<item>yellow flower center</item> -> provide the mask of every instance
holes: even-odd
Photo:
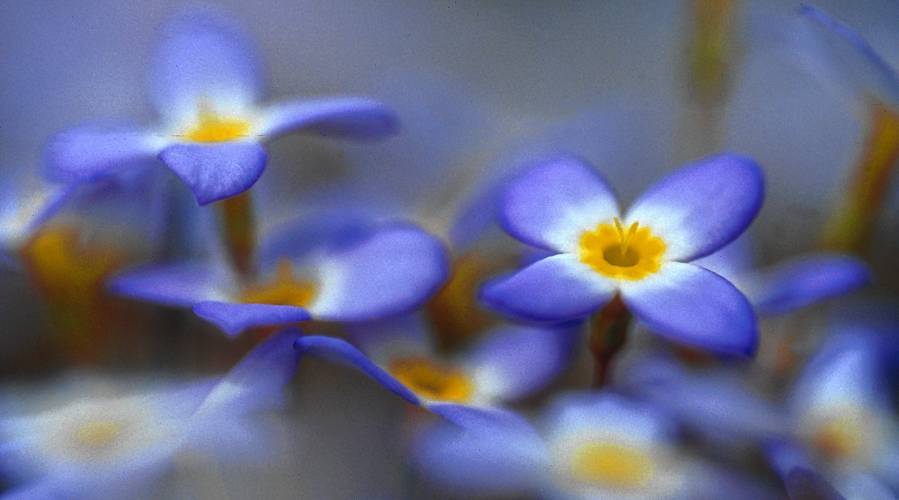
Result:
[[[242,117],[222,116],[215,112],[208,103],[200,103],[196,121],[193,127],[185,131],[180,135],[191,142],[210,143],[231,141],[249,136],[252,126],[250,121]]]
[[[652,458],[645,452],[626,445],[613,442],[588,442],[580,447],[573,455],[571,465],[571,472],[574,479],[582,483],[605,488],[632,490],[645,487],[652,477],[654,472],[654,464]]]
[[[251,303],[294,306],[299,307],[308,307],[317,295],[316,285],[311,281],[295,279],[293,266],[289,260],[282,259],[277,264],[275,273],[271,281],[247,286],[241,292],[239,300],[244,303]]]
[[[88,421],[78,426],[75,430],[74,437],[74,441],[77,447],[81,449],[87,449],[93,452],[106,450],[113,445],[123,433],[125,426],[122,422],[114,420],[102,419]]]
[[[391,360],[386,370],[413,392],[426,399],[464,403],[470,401],[474,391],[473,383],[467,374],[455,367],[439,363],[434,360],[423,357],[406,357]]]
[[[579,241],[579,257],[581,261],[603,276],[617,279],[640,280],[658,271],[661,265],[666,246],[662,239],[654,235],[650,229],[635,222],[626,229],[616,217],[611,223],[606,222],[599,224],[595,229],[582,232]]]
[[[814,429],[811,441],[814,447],[821,455],[829,460],[837,460],[851,457],[856,455],[861,451],[863,444],[863,423],[860,415],[854,412],[831,416],[825,419]]]

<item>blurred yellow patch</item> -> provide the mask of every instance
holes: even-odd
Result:
[[[654,463],[651,457],[645,452],[634,447],[612,442],[597,441],[585,443],[579,447],[572,457],[571,470],[574,479],[583,483],[605,488],[622,489],[636,489],[645,487],[652,477],[654,472]]]
[[[864,441],[864,434],[862,416],[857,412],[849,410],[838,414],[831,415],[814,427],[811,441],[815,449],[823,456],[829,460],[839,460],[855,456],[861,451]]]
[[[427,399],[464,403],[470,401],[474,392],[474,385],[469,376],[460,369],[423,357],[407,357],[390,360],[387,370],[404,385],[420,397]]]
[[[118,439],[124,431],[125,425],[119,421],[107,419],[97,419],[95,420],[90,420],[80,425],[75,429],[74,436],[75,444],[80,448],[86,448],[95,451],[111,447]]]
[[[104,278],[122,263],[122,252],[113,248],[100,245],[89,245],[80,239],[76,228],[68,225],[48,226],[39,232],[22,248],[22,254],[38,284],[52,295],[64,295],[73,299],[86,299],[87,290],[99,290]]]

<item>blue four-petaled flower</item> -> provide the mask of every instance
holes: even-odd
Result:
[[[170,306],[190,308],[200,317],[214,324],[231,337],[249,328],[294,323],[312,319],[325,321],[346,322],[370,321],[408,312],[422,304],[445,280],[448,272],[446,252],[441,242],[412,224],[397,222],[357,225],[315,236],[300,232],[292,225],[263,241],[258,278],[249,282],[234,273],[224,261],[152,265],[130,271],[113,279],[109,286],[115,294]]]
[[[296,345],[301,353],[324,358],[357,369],[411,404],[421,407],[463,426],[469,426],[471,422],[505,418],[501,406],[528,396],[545,387],[570,361],[576,332],[569,325],[547,328],[518,325],[501,326],[485,333],[483,339],[467,351],[453,356],[440,356],[429,340],[429,333],[418,316],[410,316],[382,324],[364,326],[355,334],[356,346],[341,339],[322,336],[306,336],[297,340]]]
[[[156,55],[152,81],[152,101],[163,120],[162,126],[148,128],[132,126],[84,126],[58,134],[50,143],[47,156],[47,174],[51,179],[65,181],[146,164],[144,160],[156,156],[190,187],[199,203],[206,204],[238,194],[250,188],[262,174],[268,157],[262,144],[288,132],[307,131],[328,136],[371,138],[392,134],[397,128],[396,116],[381,103],[364,98],[348,97],[306,100],[290,100],[261,107],[256,104],[263,91],[261,63],[241,31],[226,18],[205,11],[179,17],[167,26],[165,39]]]
[[[542,161],[510,183],[501,202],[500,224],[515,238],[553,253],[516,273],[494,280],[483,287],[481,297],[488,305],[512,315],[538,321],[559,321],[588,316],[618,295],[635,316],[655,332],[670,339],[725,354],[749,356],[756,350],[757,332],[755,316],[747,299],[726,279],[690,261],[713,253],[739,236],[758,213],[763,199],[763,177],[760,168],[749,158],[728,154],[708,158],[678,170],[645,192],[622,217],[610,186],[598,173],[576,158],[561,155]]]

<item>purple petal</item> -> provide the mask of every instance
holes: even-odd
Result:
[[[805,499],[828,500],[845,500],[845,498],[836,490],[830,484],[821,474],[809,468],[801,467],[794,467],[784,478],[784,486],[790,499],[800,500]]]
[[[446,253],[440,241],[414,226],[405,224],[395,224],[382,227],[355,241],[341,242],[329,250],[319,268],[321,275],[321,288],[319,296],[309,308],[317,319],[339,321],[363,321],[377,319],[410,311],[420,305],[442,285],[449,273]]]
[[[859,332],[849,332],[829,337],[826,343],[809,359],[794,383],[789,401],[794,414],[799,418],[814,414],[822,409],[846,407],[862,408],[874,412],[889,414],[891,404],[888,368],[899,350],[899,345],[892,335],[863,334]]]
[[[705,435],[715,442],[723,440],[727,444],[738,441],[770,439],[782,435],[789,426],[786,414],[774,405],[754,394],[736,374],[723,371],[691,374],[669,360],[649,359],[632,365],[623,379],[629,390],[655,407],[662,409],[695,432]]]
[[[474,348],[466,358],[466,365],[470,367],[480,391],[486,391],[500,401],[513,401],[530,395],[548,385],[570,362],[575,342],[578,337],[574,330],[557,328],[542,328],[508,325],[490,332]]]
[[[168,390],[153,394],[154,403],[164,413],[167,418],[180,419],[186,419],[195,413],[203,404],[208,395],[212,392],[221,381],[221,377],[213,376],[208,376],[190,382],[182,383],[174,389]]]
[[[175,265],[151,265],[126,272],[111,279],[107,286],[112,293],[121,296],[168,306],[188,308],[200,302],[221,299],[223,281],[211,267],[197,262]]]
[[[482,432],[488,432],[492,430],[501,431],[513,431],[531,434],[535,439],[539,439],[539,433],[521,416],[508,410],[491,407],[477,407],[452,403],[428,403],[427,408],[434,413],[463,429]]]
[[[561,254],[543,259],[515,273],[495,279],[485,284],[480,293],[480,298],[489,306],[503,313],[535,321],[562,321],[586,316],[610,300],[616,290],[612,282],[604,279],[579,261],[576,256],[569,254]]]
[[[290,324],[308,320],[312,317],[307,310],[299,307],[282,305],[258,304],[241,304],[210,301],[199,303],[193,306],[193,312],[201,318],[215,325],[225,332],[228,336],[233,337],[250,328],[258,327]]]
[[[367,322],[347,325],[346,329],[351,343],[365,353],[368,358],[380,366],[398,358],[411,357],[436,357],[437,350],[433,344],[432,333],[426,319],[423,314],[413,313],[376,322]]]
[[[429,429],[415,442],[412,457],[415,466],[428,480],[456,493],[482,496],[511,497],[532,495],[537,492],[544,481],[549,479],[550,456],[545,444],[533,431],[527,433],[516,426],[504,429],[489,425],[485,431],[470,427],[462,428],[449,424],[442,424]]]
[[[317,336],[304,336],[296,341],[295,345],[301,354],[307,354],[324,358],[331,361],[347,365],[358,370],[398,396],[415,405],[422,405],[421,400],[411,391],[386,371],[374,363],[355,347],[343,340],[331,337]]]
[[[93,178],[121,171],[128,168],[147,164],[159,151],[164,143],[157,137],[140,128],[129,126],[108,127],[100,126],[84,126],[62,132],[52,137],[47,147],[45,158],[45,174],[50,180],[58,182],[70,182],[74,180]]]
[[[258,262],[263,268],[275,265],[280,259],[300,260],[314,251],[335,241],[342,241],[359,237],[370,233],[375,226],[368,207],[339,204],[337,207],[315,211],[288,221],[272,228],[261,243],[258,252]]]
[[[771,314],[781,314],[810,305],[817,302],[844,294],[859,288],[870,282],[870,274],[866,265],[858,259],[843,255],[827,255],[823,254],[800,257],[778,265],[755,279],[753,285],[744,291],[760,313]]]
[[[826,500],[835,500],[843,498],[829,483],[823,476],[814,469],[808,456],[797,444],[789,441],[778,440],[768,443],[764,448],[766,457],[774,469],[784,482],[784,486],[791,499],[799,499],[810,498]]]
[[[503,197],[500,212],[500,224],[514,237],[531,245],[559,252],[574,251],[577,247],[580,234],[604,221],[609,221],[619,213],[614,194],[603,177],[579,159],[560,155],[540,162],[511,182]]]
[[[152,76],[152,100],[159,113],[166,117],[169,122],[177,123],[195,116],[202,102],[212,106],[216,112],[224,114],[241,113],[259,97],[263,85],[261,63],[257,58],[255,48],[238,25],[231,19],[221,14],[207,10],[196,10],[177,17],[164,27],[164,37],[154,60]]]
[[[895,72],[858,32],[833,18],[818,8],[808,5],[802,5],[799,11],[801,18],[807,21],[815,48],[824,50],[813,55],[823,58],[823,62],[829,67],[831,73],[826,76],[833,80],[844,82],[853,90],[865,98],[873,96],[895,108],[899,106],[899,77]]]
[[[200,205],[205,205],[240,193],[250,188],[260,177],[266,165],[267,154],[260,144],[249,142],[240,143],[223,143],[206,145],[194,144],[178,144],[167,147],[160,152],[160,159],[191,189]]]
[[[737,238],[749,225],[760,209],[764,193],[764,184],[762,171],[754,161],[746,157],[730,154],[725,154],[704,159],[675,171],[644,192],[628,211],[626,225],[636,222],[647,226],[667,244],[666,258],[670,260],[688,261],[711,254]]]
[[[712,271],[733,282],[735,278],[743,274],[752,270],[753,263],[752,250],[748,234],[744,233],[743,235],[721,249],[707,256],[692,261],[692,263]]]
[[[271,336],[254,348],[233,368],[221,380],[204,400],[196,415],[225,412],[238,415],[243,415],[255,411],[270,409],[283,403],[283,390],[295,374],[300,354],[294,347],[294,343],[301,337],[298,329],[287,329]]]
[[[718,353],[741,356],[752,356],[755,352],[758,340],[756,321],[752,307],[746,298],[727,280],[698,266],[675,262],[664,263],[658,273],[640,281],[621,283],[622,298],[634,315],[654,332],[671,340]]]
[[[60,487],[59,481],[55,477],[50,479],[43,479],[27,483],[23,485],[11,488],[3,492],[0,500],[58,500],[72,494],[76,494],[76,491],[69,491]]]
[[[398,129],[398,118],[386,105],[373,100],[353,97],[311,100],[296,100],[272,104],[266,109],[257,126],[260,134],[270,137],[292,132],[307,130],[325,136],[364,138],[377,138],[394,134]]]

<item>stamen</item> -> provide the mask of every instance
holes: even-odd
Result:
[[[623,259],[627,254],[629,244],[639,227],[639,223],[637,222],[632,223],[626,231],[622,223],[618,217],[614,217],[613,221],[616,230],[618,234],[620,243],[619,248],[619,253]]]
[[[269,283],[261,283],[248,286],[243,290],[240,296],[241,302],[280,305],[287,305],[299,307],[306,307],[313,301],[317,294],[317,290],[314,282],[296,279],[294,275],[292,263],[286,259],[280,259],[277,264],[273,278]]]

